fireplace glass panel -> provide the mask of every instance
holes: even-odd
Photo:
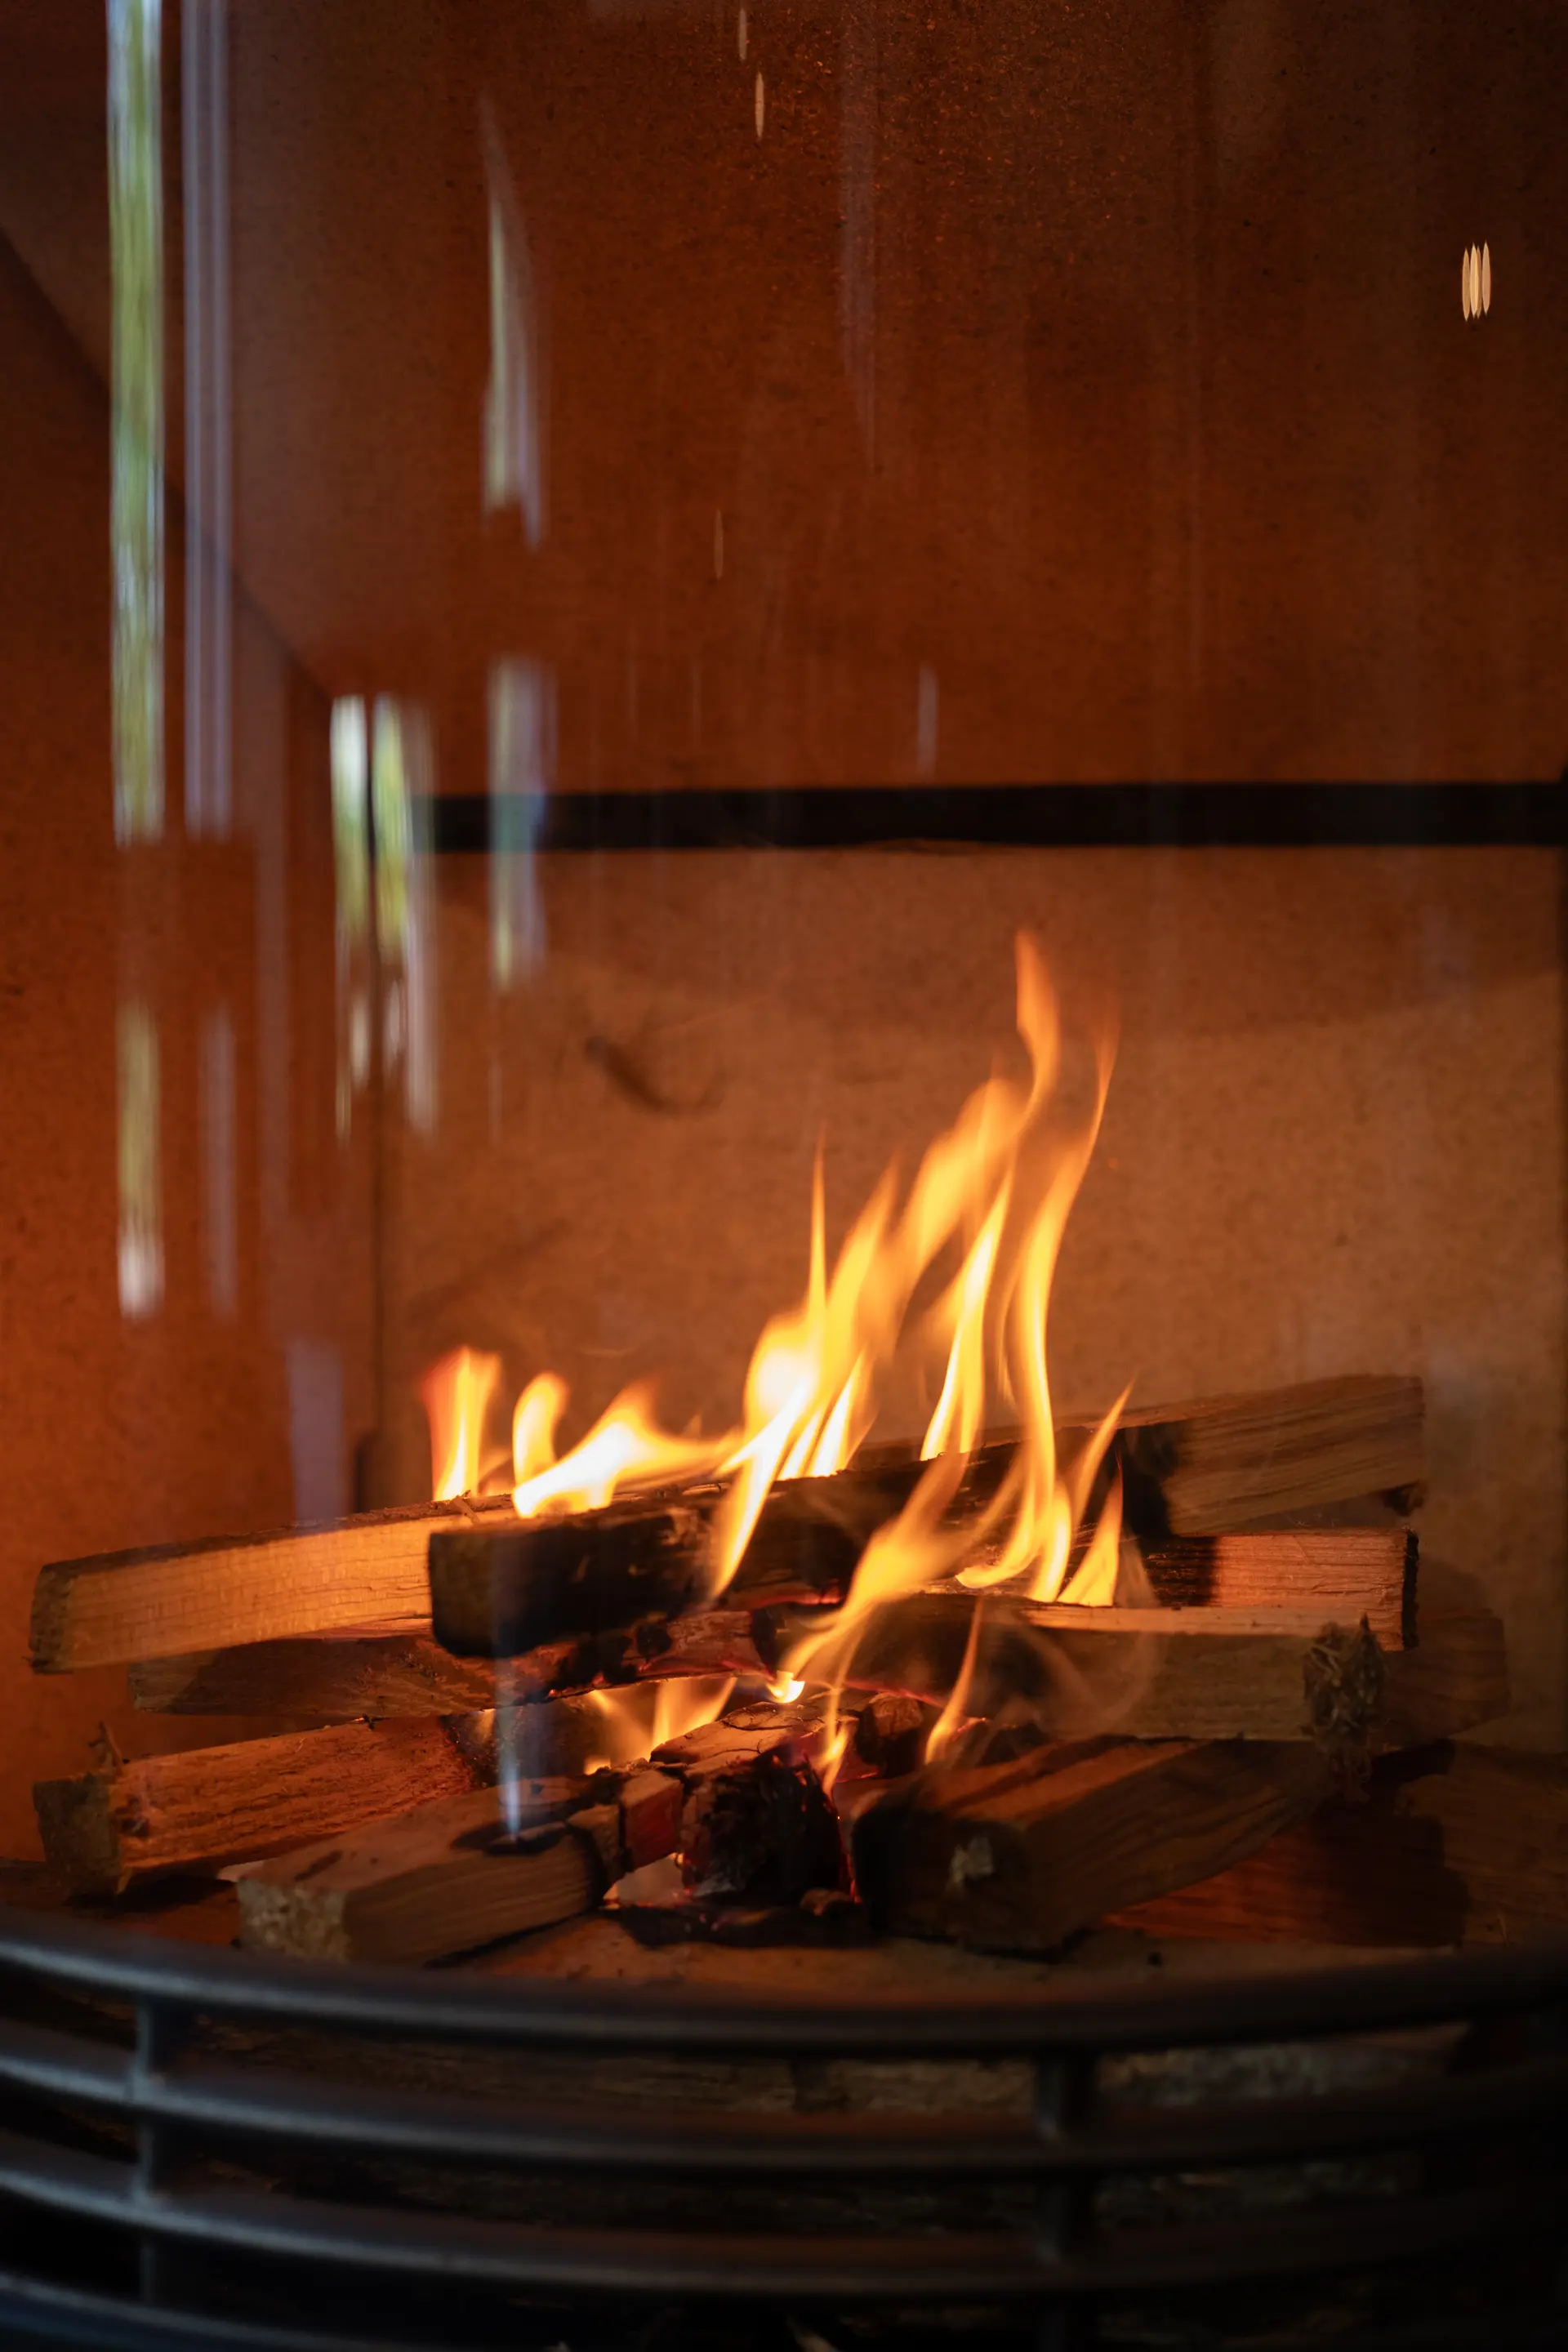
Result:
[[[1320,22],[1273,0],[801,5],[685,0],[47,0],[0,24],[5,765],[0,1023],[7,1059],[0,1381],[15,1488],[4,1528],[8,1851],[31,1850],[33,1777],[78,1769],[100,1718],[123,1750],[161,1745],[113,1671],[39,1684],[24,1662],[31,1578],[45,1559],[273,1527],[430,1493],[423,1376],[459,1345],[500,1358],[492,1444],[512,1395],[545,1368],[568,1381],[567,1437],[644,1377],[671,1430],[734,1417],[757,1333],[804,1288],[819,1143],[831,1252],[890,1160],[904,1174],[997,1059],[1013,1067],[1014,937],[1036,938],[1063,1004],[1068,1101],[1088,1099],[1095,1037],[1120,1031],[1102,1134],[1066,1237],[1049,1328],[1056,1394],[1095,1410],[1366,1370],[1422,1375],[1431,1453],[1423,1550],[1483,1580],[1507,1619],[1516,1707],[1496,1738],[1561,1749],[1564,1696],[1562,813],[1568,497],[1558,419],[1568,270],[1561,11],[1412,0]],[[930,1395],[890,1382],[878,1434],[917,1434]]]

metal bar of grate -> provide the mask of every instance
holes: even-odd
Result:
[[[1413,2263],[1466,2248],[1561,2236],[1568,2212],[1562,2179],[1335,2208],[1329,2227],[1320,2211],[1219,2227],[1130,2231],[1064,2255],[1017,2233],[970,2231],[880,2237],[543,2227],[401,2209],[385,2210],[253,2191],[200,2188],[145,2196],[127,2167],[49,2148],[0,2129],[0,2193],[39,2206],[184,2243],[475,2285],[665,2294],[887,2300],[891,2295],[1039,2300],[1307,2275],[1363,2263]]]
[[[1348,2094],[1335,2092],[1276,2100],[1209,2101],[1170,2110],[1110,2111],[1048,2127],[961,2111],[936,2116],[839,2113],[830,2120],[790,2111],[739,2114],[676,2105],[651,2114],[606,2101],[567,2109],[310,2078],[274,2068],[240,2068],[178,2055],[155,2069],[51,2030],[0,2021],[0,2083],[132,2114],[147,2123],[202,2132],[306,2140],[327,2147],[475,2162],[661,2172],[1052,2177],[1310,2157],[1470,2135],[1488,2128],[1558,2119],[1568,2108],[1568,2054],[1517,2061],[1478,2072]]]
[[[120,2000],[159,1999],[195,2012],[423,2038],[600,2050],[725,2051],[758,2056],[1039,2056],[1078,2049],[1104,2053],[1339,2035],[1490,2016],[1568,2010],[1568,1938],[1405,1961],[1367,1962],[1236,1982],[1109,1986],[1093,1996],[933,2005],[870,2000],[833,2006],[690,1993],[681,1987],[601,1988],[558,1982],[522,1984],[390,1967],[376,1969],[256,1959],[224,1949],[153,1948],[153,1940],[74,1924],[0,1917],[0,1966]]]

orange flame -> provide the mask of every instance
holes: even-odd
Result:
[[[642,1760],[668,1740],[679,1738],[717,1718],[728,1704],[736,1682],[733,1676],[665,1677],[652,1683],[614,1689],[596,1689],[585,1694],[600,1720],[604,1761],[619,1767]]]
[[[1127,1392],[1064,1466],[1058,1457],[1047,1363],[1047,1308],[1064,1233],[1099,1136],[1110,1074],[1110,1046],[1100,1045],[1093,1110],[1065,1139],[1054,1106],[1062,1060],[1057,1003],[1036,944],[1025,934],[1017,941],[1017,1028],[1028,1058],[1027,1081],[998,1074],[973,1092],[950,1128],[929,1146],[900,1208],[892,1168],[878,1182],[829,1268],[820,1152],[813,1181],[807,1279],[802,1300],[766,1323],[748,1366],[739,1426],[715,1438],[673,1435],[658,1426],[646,1383],[624,1390],[584,1438],[556,1460],[553,1435],[567,1393],[555,1375],[542,1372],[519,1399],[513,1427],[514,1505],[521,1515],[601,1507],[618,1493],[709,1475],[727,1482],[714,1521],[710,1598],[732,1579],[775,1481],[830,1474],[847,1462],[871,1429],[894,1355],[910,1344],[931,1365],[937,1393],[921,1450],[926,1467],[904,1508],[866,1547],[846,1603],[825,1628],[801,1637],[775,1685],[780,1691],[808,1679],[839,1687],[870,1612],[922,1586],[958,1575],[970,1588],[1009,1587],[1031,1598],[1106,1605],[1115,1598],[1121,1495],[1111,1492],[1075,1569],[1074,1552]],[[967,1456],[985,1427],[989,1398],[999,1393],[1020,1411],[1022,1437],[1005,1479],[978,1520],[949,1523]],[[956,1731],[983,1639],[978,1612],[963,1675],[931,1738],[937,1754]],[[833,1703],[819,1749],[830,1773],[844,1744]],[[934,1306],[914,1312],[917,1295],[934,1275],[946,1279]]]
[[[451,1499],[477,1491],[480,1481],[484,1421],[500,1370],[500,1359],[459,1347],[431,1366],[421,1383],[420,1393],[430,1426],[433,1494],[437,1500]]]
[[[707,1441],[670,1436],[659,1430],[650,1415],[651,1391],[647,1383],[636,1383],[622,1391],[587,1435],[561,1460],[550,1463],[548,1446],[554,1416],[545,1428],[545,1403],[538,1405],[527,1424],[524,1465],[537,1458],[537,1441],[542,1436],[545,1465],[521,1477],[513,1492],[513,1505],[521,1517],[531,1517],[552,1505],[569,1511],[603,1507],[617,1491],[691,1477],[716,1467],[723,1447]],[[564,1384],[547,1373],[535,1381],[520,1403],[517,1419],[522,1422],[529,1399],[547,1380],[554,1384],[545,1402],[558,1413],[566,1394]]]

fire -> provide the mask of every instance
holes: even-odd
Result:
[[[523,1394],[514,1423],[514,1453],[520,1473],[512,1501],[520,1516],[530,1518],[552,1505],[567,1511],[602,1507],[621,1489],[659,1485],[694,1476],[715,1467],[723,1451],[707,1441],[669,1436],[660,1431],[650,1414],[651,1392],[647,1383],[636,1383],[621,1392],[584,1439],[560,1461],[550,1462],[550,1432],[567,1393],[563,1383],[546,1373]],[[530,1419],[524,1412],[543,1381],[552,1385]],[[544,1466],[531,1469],[542,1444]]]
[[[436,1499],[451,1499],[478,1490],[481,1475],[484,1423],[490,1398],[501,1371],[500,1358],[460,1348],[439,1360],[426,1374],[419,1389],[430,1426],[433,1491]]]
[[[902,1201],[892,1168],[881,1178],[829,1265],[821,1153],[814,1174],[806,1286],[799,1303],[767,1322],[751,1356],[738,1426],[718,1436],[674,1435],[659,1427],[647,1384],[626,1388],[576,1445],[557,1459],[553,1441],[567,1390],[552,1373],[539,1374],[519,1399],[513,1423],[514,1505],[521,1515],[601,1507],[617,1494],[707,1475],[725,1483],[715,1517],[711,1599],[731,1582],[774,1482],[830,1474],[847,1465],[872,1429],[895,1358],[928,1368],[936,1397],[920,1448],[925,1469],[903,1509],[866,1547],[845,1606],[797,1642],[773,1689],[794,1696],[808,1682],[841,1686],[869,1614],[895,1599],[955,1576],[972,1589],[997,1587],[1033,1600],[1108,1605],[1116,1595],[1121,1495],[1113,1488],[1091,1528],[1085,1523],[1127,1391],[1065,1464],[1059,1457],[1047,1370],[1047,1311],[1063,1237],[1100,1133],[1110,1076],[1111,1047],[1100,1045],[1092,1107],[1079,1122],[1065,1121],[1058,1097],[1062,1053],[1057,1004],[1036,944],[1023,934],[1017,941],[1017,1026],[1027,1060],[1026,1076],[995,1075],[973,1091],[951,1127],[930,1145]],[[461,1493],[478,1480],[479,1423],[495,1374],[494,1360],[463,1356],[436,1368],[425,1385],[436,1438],[438,1493]],[[982,1514],[955,1524],[949,1512],[996,1397],[1018,1412],[1021,1439],[1005,1480]],[[958,1729],[983,1640],[978,1609],[968,1656],[931,1743],[939,1751]],[[830,1773],[844,1743],[831,1706],[821,1748]],[[451,1400],[439,1421],[433,1394],[443,1373]],[[633,1700],[615,1699],[623,1722]]]
[[[596,1689],[586,1695],[599,1718],[603,1747],[596,1760],[619,1766],[638,1761],[664,1743],[717,1719],[728,1704],[735,1685],[734,1676],[664,1677],[652,1683],[615,1689]]]

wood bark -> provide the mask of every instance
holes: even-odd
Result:
[[[1384,1759],[1373,1767],[1364,1801],[1331,1798],[1309,1820],[1277,1835],[1252,1855],[1211,1878],[1118,1914],[1113,1922],[1148,1934],[1244,1941],[1307,1941],[1362,1946],[1435,1946],[1520,1941],[1568,1928],[1568,1759],[1447,1742]]]
[[[948,1939],[991,1951],[1047,1952],[1100,1917],[1224,1869],[1318,1807],[1332,1784],[1330,1762],[1309,1744],[1089,1741],[1050,1747],[1019,1761],[967,1772],[929,1769],[858,1805],[852,1835],[856,1882],[880,1931]]]
[[[468,1791],[495,1779],[492,1719],[482,1717],[336,1727],[123,1762],[78,1777],[37,1783],[34,1795],[46,1855],[79,1893],[110,1894],[171,1871],[213,1871],[227,1863],[280,1851],[432,1800]]]

